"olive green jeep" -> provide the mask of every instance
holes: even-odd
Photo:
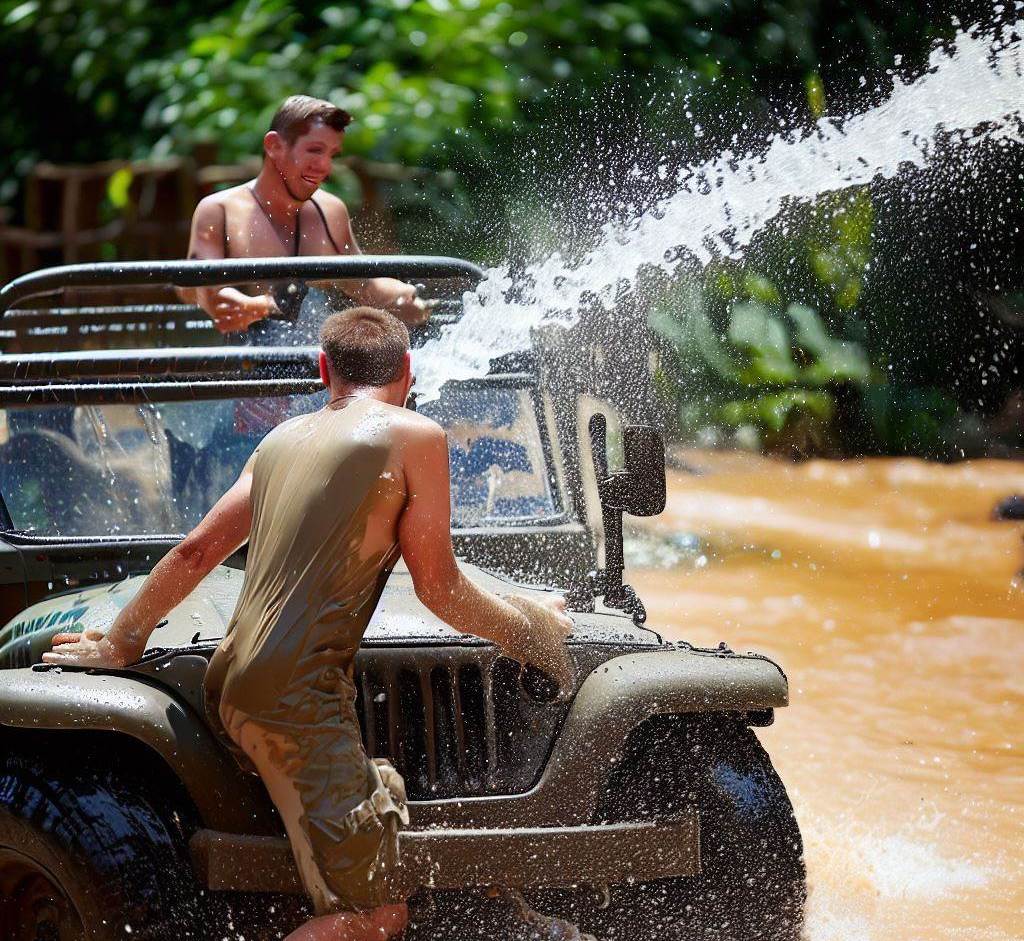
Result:
[[[234,478],[261,435],[287,416],[322,404],[314,347],[194,346],[213,337],[202,311],[174,299],[140,304],[141,288],[388,275],[431,282],[446,295],[429,329],[436,331],[458,316],[458,289],[480,280],[479,268],[457,259],[360,258],[76,265],[25,275],[0,290],[5,353],[0,358],[0,829],[0,940],[282,938],[308,915],[282,825],[258,778],[240,767],[203,712],[202,681],[209,658],[225,631],[244,577],[244,551],[219,568],[158,627],[142,660],[122,670],[61,670],[39,662],[55,633],[108,626],[157,559],[193,525]],[[806,891],[801,839],[786,792],[750,727],[768,724],[789,695],[785,675],[765,657],[666,641],[647,623],[641,601],[622,581],[622,514],[660,513],[666,494],[661,438],[649,428],[630,425],[615,435],[622,466],[609,471],[603,413],[584,421],[543,382],[543,355],[524,354],[495,360],[485,378],[449,384],[423,410],[446,427],[450,441],[454,543],[471,577],[495,591],[567,592],[575,628],[568,645],[579,676],[570,697],[559,697],[547,676],[504,659],[489,642],[455,633],[421,606],[401,565],[392,575],[356,661],[357,708],[368,753],[390,759],[406,778],[412,823],[401,837],[402,879],[412,900],[409,939],[513,938],[522,926],[509,889],[536,911],[570,920],[600,939],[797,939]],[[89,286],[116,290],[115,302],[96,303]]]

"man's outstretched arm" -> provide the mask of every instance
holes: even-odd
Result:
[[[194,590],[202,579],[248,539],[252,520],[251,498],[252,466],[251,460],[235,484],[226,492],[197,526],[155,566],[136,595],[122,610],[108,632],[89,630],[81,634],[61,634],[54,637],[54,651],[43,654],[43,661],[53,664],[98,667],[120,667],[135,662],[142,656],[150,635],[159,621]]]
[[[438,425],[417,432],[416,439],[408,444],[403,463],[408,500],[399,524],[400,546],[420,601],[432,612],[460,632],[473,634],[495,642],[507,657],[535,665],[554,677],[564,691],[569,688],[573,671],[563,642],[573,628],[560,597],[544,604],[515,594],[503,598],[479,587],[462,573],[454,556],[450,528],[450,499],[448,450],[443,430]]]
[[[217,329],[222,333],[242,331],[276,311],[276,306],[268,294],[250,296],[234,287],[202,287],[198,288],[178,288],[177,293],[183,301],[196,303],[210,315]],[[197,206],[192,219],[188,256],[189,260],[212,260],[224,258],[225,234],[225,219],[222,207],[213,197],[205,197]]]

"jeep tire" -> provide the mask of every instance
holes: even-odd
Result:
[[[603,941],[796,941],[801,937],[806,887],[802,842],[789,800],[782,783],[752,730],[737,716],[677,717],[651,719],[633,732],[619,766],[609,782],[596,823],[668,819],[682,810],[695,809],[700,821],[701,872],[699,876],[575,891],[545,891],[528,894],[529,901],[540,911],[566,918]]]
[[[128,783],[117,776],[117,761],[106,760],[109,769],[45,758],[40,754],[12,751],[0,757],[0,937],[8,941],[123,941],[127,938],[161,941],[204,937],[200,913],[187,911],[188,903],[198,898],[182,830],[163,806],[157,788]]]

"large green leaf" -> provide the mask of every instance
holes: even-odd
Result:
[[[788,383],[797,379],[799,370],[791,355],[789,335],[785,325],[766,307],[756,301],[747,301],[732,305],[728,333],[729,340],[747,356],[748,363],[740,375],[741,380],[750,384],[771,383]]]
[[[835,339],[829,335],[817,311],[805,305],[794,303],[787,308],[786,313],[795,326],[794,343],[813,357],[813,362],[801,372],[801,379],[813,385],[821,385],[832,382],[854,382],[860,384],[866,383],[870,377],[870,365],[866,352],[859,344]]]

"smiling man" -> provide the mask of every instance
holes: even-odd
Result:
[[[302,95],[289,97],[278,109],[263,140],[264,157],[260,174],[252,181],[205,197],[193,215],[188,258],[204,259],[361,254],[345,203],[320,189],[342,147],[344,132],[352,117],[330,102]],[[244,287],[209,288],[181,293],[195,299],[210,315],[219,331],[245,343],[315,343],[319,326],[313,304],[304,304],[305,286],[286,288],[268,285]],[[346,280],[338,285],[357,302],[388,310],[410,326],[425,322],[429,313],[412,286],[388,277],[359,282]]]

